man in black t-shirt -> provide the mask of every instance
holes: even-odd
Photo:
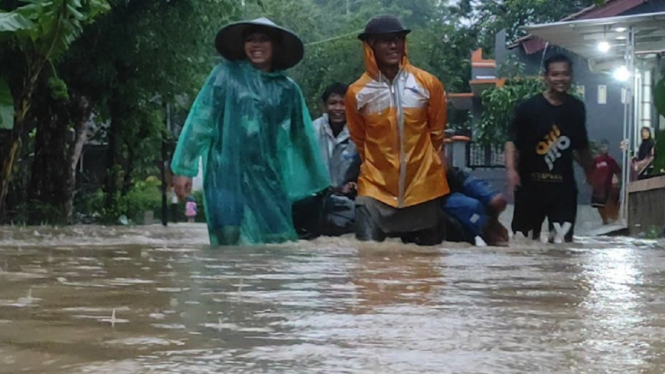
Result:
[[[572,83],[572,61],[564,55],[558,54],[545,61],[544,79],[548,87],[547,91],[527,99],[516,107],[514,117],[509,129],[509,139],[506,145],[506,164],[509,190],[515,192],[515,205],[512,227],[514,233],[520,232],[526,235],[532,234],[533,239],[539,238],[543,221],[546,217],[555,243],[572,241],[577,209],[577,188],[574,176],[573,162],[575,158],[584,169],[588,176],[591,171],[592,160],[586,128],[586,115],[584,103],[568,94]]]

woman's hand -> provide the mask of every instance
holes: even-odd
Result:
[[[192,178],[180,176],[173,176],[173,183],[176,195],[182,200],[191,194],[192,186]]]

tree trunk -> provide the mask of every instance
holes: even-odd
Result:
[[[21,137],[27,121],[27,116],[33,95],[35,89],[44,64],[45,60],[42,58],[28,62],[27,74],[20,91],[21,93],[15,101],[15,117],[14,126],[9,135],[8,147],[3,147],[0,151],[0,215],[2,215],[5,199],[8,192],[10,179],[11,179],[15,160],[21,146]]]
[[[9,184],[16,155],[20,147],[20,139],[15,135],[15,131],[2,131],[0,143],[1,146],[0,151],[0,215],[2,215],[4,210],[4,202],[9,188]]]
[[[40,91],[36,97],[35,106],[33,111],[36,118],[37,128],[35,140],[35,150],[31,176],[28,190],[29,204],[29,224],[37,224],[44,221],[57,224],[68,224],[71,217],[75,185],[76,168],[86,136],[86,125],[91,113],[90,105],[84,96],[73,94],[65,101],[52,99],[50,88],[45,83],[39,87]],[[74,128],[70,128],[70,123],[74,123]]]
[[[66,216],[62,215],[63,201],[62,181],[66,178],[65,156],[67,151],[67,128],[69,119],[65,103],[57,102],[50,97],[50,91],[44,84],[40,89],[39,102],[36,102],[34,113],[37,125],[34,149],[34,157],[28,193],[29,205],[28,224],[37,224],[46,221],[50,223],[61,224],[66,223]]]
[[[79,116],[75,120],[75,137],[73,143],[69,148],[67,158],[67,177],[63,183],[64,199],[64,213],[69,220],[73,211],[73,203],[75,195],[77,167],[82,153],[83,147],[87,140],[87,125],[92,113],[92,104],[84,97],[80,97],[76,102]]]
[[[131,189],[132,185],[132,176],[134,168],[134,150],[132,146],[126,142],[127,149],[128,155],[126,162],[126,167],[124,171],[122,189],[121,195],[126,196]]]
[[[106,168],[107,172],[104,185],[105,201],[105,208],[110,209],[114,206],[117,198],[118,184],[118,177],[117,162],[119,150],[120,138],[120,131],[122,127],[122,123],[124,116],[121,94],[116,90],[112,95],[112,101],[110,106],[111,118],[108,134],[108,139],[106,163]]]

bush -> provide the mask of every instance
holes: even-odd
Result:
[[[121,216],[127,217],[130,221],[138,219],[141,220],[145,211],[153,211],[157,217],[161,211],[162,198],[161,197],[161,182],[158,178],[150,177],[143,181],[139,181],[135,182],[131,190],[123,197],[118,193],[115,204],[109,208],[104,208],[105,196],[101,188],[94,193],[84,196],[76,203],[76,209],[78,220],[87,223],[94,221],[98,221],[109,224],[117,224]]]
[[[123,214],[130,219],[142,219],[144,211],[152,211],[158,214],[161,212],[162,203],[161,182],[158,178],[150,177],[145,181],[137,182],[127,195],[118,199],[119,203],[123,208]]]
[[[514,107],[523,100],[544,91],[545,87],[541,79],[535,78],[516,78],[507,80],[504,86],[500,88],[492,88],[483,92],[482,97],[482,116],[477,128],[475,130],[475,141],[483,145],[503,145],[507,139],[507,130],[512,118]]]
[[[660,130],[654,138],[656,143],[654,154],[654,159],[653,163],[654,167],[653,170],[653,174],[658,174],[665,173],[665,130]]]
[[[659,133],[655,135],[656,145],[654,163],[654,173],[658,174],[665,172],[665,129],[661,129]],[[665,78],[662,78],[656,85],[654,88],[654,102],[659,115],[665,117]]]

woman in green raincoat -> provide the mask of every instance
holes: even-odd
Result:
[[[294,66],[303,58],[303,44],[297,35],[265,18],[231,24],[221,30],[216,39],[216,47],[224,60],[214,68],[193,105],[180,136],[172,164],[176,192],[182,199],[190,194],[193,177],[198,174],[199,157],[203,157],[204,202],[211,244],[220,245],[275,243],[298,239],[292,220],[292,203],[324,190],[330,185],[324,164],[317,149],[311,120],[299,86],[284,74],[284,70]]]

